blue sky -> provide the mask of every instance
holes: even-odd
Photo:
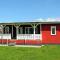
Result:
[[[60,18],[60,0],[0,0],[0,22],[10,22],[14,21],[12,22],[26,21],[31,21],[37,19],[44,18],[42,19],[51,18]]]

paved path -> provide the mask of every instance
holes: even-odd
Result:
[[[16,47],[41,47],[45,45],[39,45],[41,46],[37,45],[16,45]]]
[[[41,47],[45,45],[39,45],[41,46],[37,45],[16,45],[12,47]],[[9,46],[7,44],[3,45],[5,44],[0,44],[0,46]]]

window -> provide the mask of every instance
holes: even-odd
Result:
[[[19,34],[23,34],[23,28],[21,26],[19,29]]]
[[[9,34],[9,27],[7,27],[9,26],[5,27],[5,34]]]
[[[51,26],[51,35],[56,35],[56,26]]]
[[[25,30],[25,34],[33,34],[33,28],[31,27],[26,27]]]
[[[0,34],[4,33],[3,32],[3,29],[0,25]]]
[[[40,34],[40,25],[38,25],[35,29],[35,34]]]

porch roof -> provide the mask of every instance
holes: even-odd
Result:
[[[22,25],[27,24],[25,25],[30,24],[60,24],[60,21],[55,21],[47,22],[43,21],[45,22],[37,22],[33,21],[35,22],[10,22],[6,23],[8,22],[2,23],[0,23],[0,25],[17,25],[24,24]]]

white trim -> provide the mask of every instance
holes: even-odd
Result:
[[[40,37],[42,41],[42,25],[40,23],[40,32],[41,36]]]
[[[13,36],[13,24],[12,26],[12,38]]]
[[[40,25],[40,34],[42,34],[41,23]]]
[[[34,23],[34,41],[35,39],[35,27],[36,27]]]
[[[51,35],[56,35],[56,26],[51,26]],[[55,34],[52,33],[52,28],[55,28]]]
[[[17,38],[18,30],[19,26],[16,26],[16,40]]]

